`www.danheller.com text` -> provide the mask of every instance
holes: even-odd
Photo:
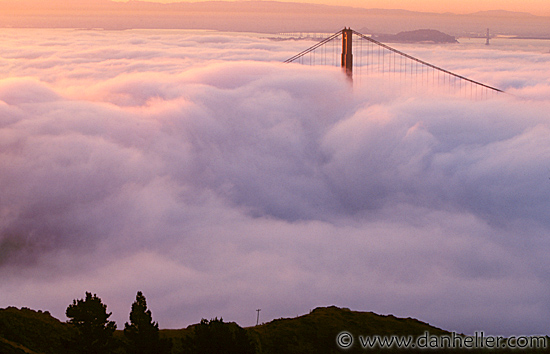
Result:
[[[498,336],[487,336],[482,332],[475,332],[473,336],[468,336],[460,334],[452,333],[448,335],[432,335],[428,332],[418,336],[399,336],[395,335],[389,336],[364,336],[360,335],[356,336],[344,330],[337,335],[336,340],[338,347],[345,349],[351,348],[356,345],[360,345],[363,349],[382,348],[397,348],[410,349],[414,348],[423,349],[502,349],[506,348],[513,349],[525,349],[548,348],[548,338],[543,336],[512,336],[508,337]]]

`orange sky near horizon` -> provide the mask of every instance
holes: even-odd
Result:
[[[442,13],[447,12],[462,14],[472,13],[480,11],[497,10],[501,10],[521,12],[526,12],[540,16],[550,16],[550,0],[438,0],[272,0],[275,1],[301,3],[321,4],[339,6],[347,6],[371,9],[377,8],[382,9],[399,9],[415,11]],[[212,1],[210,0],[194,0],[190,1],[180,0],[137,0],[142,1],[162,3],[183,2],[195,2]],[[9,6],[17,4],[20,0],[0,0],[0,4],[4,4]],[[64,0],[66,4],[70,3],[77,4],[83,0]],[[263,0],[215,0],[218,1],[265,1]],[[111,1],[125,2],[134,0],[113,0]],[[63,0],[58,0],[54,3],[58,3]],[[42,3],[47,7],[47,2]]]
[[[522,12],[528,12],[535,15],[544,16],[550,16],[550,1],[546,0],[442,0],[275,0],[277,1],[303,3],[313,3],[340,6],[348,6],[366,8],[397,9],[401,9],[413,11],[436,12],[438,13],[451,12],[460,14],[491,10],[502,10]],[[167,3],[172,2],[183,2],[180,0],[148,0],[146,1]],[[224,1],[236,1],[234,0],[221,0]],[[128,1],[126,0],[114,0],[117,1]]]

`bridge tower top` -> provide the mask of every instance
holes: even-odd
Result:
[[[342,31],[342,50],[341,65],[349,79],[352,79],[353,75],[353,54],[352,56],[353,30],[350,28],[344,28]]]

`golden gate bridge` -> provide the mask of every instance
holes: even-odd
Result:
[[[297,63],[309,65],[324,65],[341,66],[348,78],[352,81],[356,72],[360,78],[365,76],[376,75],[387,76],[405,86],[409,85],[414,88],[422,87],[455,94],[474,99],[485,99],[504,92],[499,89],[452,72],[414,57],[349,28],[344,28],[301,52],[286,60],[285,63]]]

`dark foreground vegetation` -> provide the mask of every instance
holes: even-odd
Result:
[[[486,349],[430,349],[429,340],[422,342],[426,345],[421,349],[380,348],[367,349],[362,346],[358,336],[412,336],[416,338],[427,333],[431,336],[451,336],[451,333],[414,319],[378,315],[371,312],[358,312],[335,307],[317,308],[308,314],[293,319],[278,319],[262,325],[243,329],[235,323],[227,323],[220,319],[203,320],[199,323],[180,330],[159,330],[159,324],[152,320],[152,313],[147,307],[145,296],[139,291],[130,311],[130,321],[124,324],[124,330],[117,330],[114,322],[109,320],[111,313],[107,312],[107,306],[95,295],[89,293],[82,299],[75,300],[66,309],[68,321],[63,323],[46,312],[36,311],[26,308],[19,309],[12,307],[0,310],[0,354],[197,354],[267,354],[384,353],[406,352],[435,353],[549,353],[547,348],[506,350]],[[339,347],[335,338],[344,331],[354,336],[353,345],[346,349]]]

